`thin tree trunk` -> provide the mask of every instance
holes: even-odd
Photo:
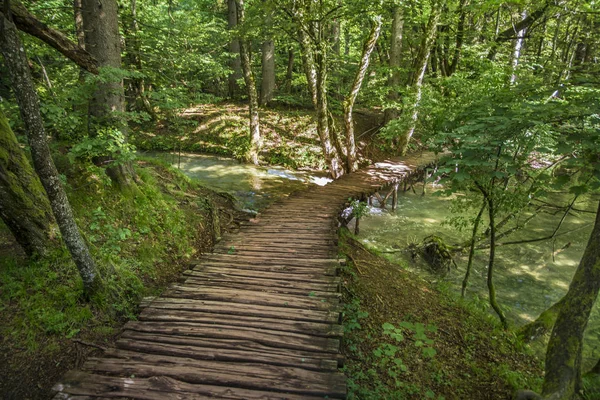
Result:
[[[288,60],[286,74],[286,92],[291,95],[292,89],[293,74],[294,64],[294,52],[293,48],[290,47],[288,51]]]
[[[488,211],[490,227],[490,245],[489,260],[487,278],[487,282],[490,304],[499,317],[499,318],[505,330],[508,326],[507,321],[497,301],[495,287],[493,281],[493,277],[495,257],[495,251],[496,247],[495,245],[496,237],[495,214],[494,202],[491,196],[486,196],[488,203]]]
[[[517,32],[517,39],[515,40],[514,49],[511,60],[511,64],[512,72],[510,80],[510,84],[513,85],[516,83],[517,77],[517,67],[518,67],[522,49],[524,41],[524,36],[526,33],[527,27]],[[525,10],[522,14],[522,19],[525,19],[527,17],[527,13]]]
[[[474,222],[470,244],[469,256],[465,274],[464,278],[462,282],[461,296],[464,298],[470,275],[473,260],[475,252],[475,244],[477,240],[477,234],[480,223],[482,216],[487,204],[485,198],[484,199],[482,206]]]
[[[240,37],[238,40],[240,51],[240,56],[243,74],[246,87],[249,99],[249,105],[250,147],[248,155],[249,160],[257,166],[259,162],[258,157],[262,143],[260,132],[260,127],[258,97],[254,75],[252,71],[251,64],[249,44],[246,40]],[[241,26],[244,22],[244,0],[235,0],[237,7],[237,24]]]
[[[573,278],[554,326],[547,349],[545,365],[545,375],[542,393],[543,396],[567,400],[574,399],[580,388],[581,380],[581,366],[583,335],[587,326],[591,310],[596,301],[600,287],[600,203],[599,203],[594,227],[581,260]]]
[[[326,43],[321,39],[317,45],[318,49],[315,56],[316,66],[316,84],[317,110],[317,128],[325,158],[327,164],[331,175],[333,179],[339,178],[342,174],[340,159],[338,154],[334,145],[332,145],[328,119],[328,113],[327,90],[326,84],[327,80],[327,72]]]
[[[228,78],[228,97],[232,99],[237,97],[239,90],[238,80],[242,77],[242,69],[240,55],[239,39],[236,37],[231,39],[229,46],[229,52],[232,57],[229,66],[232,71]],[[236,0],[227,0],[228,12],[228,27],[230,31],[236,28],[238,19],[237,13]]]
[[[51,244],[50,225],[53,220],[51,207],[45,192],[39,180],[17,140],[4,114],[0,110],[0,216],[26,254],[30,257],[45,256]]]
[[[389,64],[391,72],[389,80],[389,86],[391,90],[388,96],[388,100],[393,104],[385,110],[384,119],[385,124],[398,117],[398,109],[395,105],[399,100],[398,90],[401,82],[401,70],[400,72],[404,21],[403,7],[397,6],[394,10],[391,39]]]
[[[347,150],[346,153],[346,172],[351,174],[357,167],[356,162],[357,158],[356,153],[356,147],[354,133],[353,108],[368,68],[371,54],[374,49],[381,31],[382,21],[381,15],[374,18],[372,29],[369,36],[365,42],[363,48],[363,52],[355,78],[349,94],[344,101],[344,118]]]
[[[464,31],[466,15],[465,7],[468,0],[460,0],[459,7],[459,18],[457,28],[456,40],[453,58],[451,63],[447,72],[449,77],[456,72],[459,62],[461,54],[463,42],[464,42]]]
[[[410,108],[411,114],[411,118],[409,126],[399,139],[399,151],[401,155],[405,155],[407,151],[409,142],[412,137],[415,130],[418,118],[418,111],[422,94],[422,84],[426,70],[431,47],[435,39],[437,29],[437,25],[440,15],[439,7],[434,7],[431,11],[425,34],[422,39],[418,54],[415,60],[414,69],[411,79],[408,86],[415,90],[415,97],[413,103]]]
[[[131,17],[132,18],[130,26],[132,31],[132,35],[130,39],[132,43],[130,54],[131,54],[131,63],[140,74],[143,70],[141,55],[141,47],[138,39],[139,25],[137,19],[137,5],[136,0],[130,0]],[[153,120],[157,120],[158,118],[148,98],[145,93],[145,83],[144,78],[132,78],[135,89],[136,95],[142,103],[146,112],[150,115]]]
[[[274,41],[271,39],[267,39],[262,45],[262,79],[261,84],[260,105],[264,107],[268,105],[273,99],[276,86],[275,79],[275,52]]]
[[[317,96],[317,72],[314,57],[314,53],[311,45],[306,33],[300,29],[299,36],[301,48],[301,52],[303,64],[308,85],[309,91],[314,108],[316,111],[318,107]]]
[[[35,169],[48,196],[52,210],[58,224],[64,241],[78,269],[83,281],[84,290],[88,296],[93,294],[100,287],[101,283],[97,269],[88,248],[79,231],[66,194],[51,156],[39,107],[39,100],[33,85],[24,48],[19,38],[15,25],[0,12],[0,50],[4,56],[5,64],[9,72],[22,119],[26,129]]]

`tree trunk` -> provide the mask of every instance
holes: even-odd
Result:
[[[464,31],[466,15],[465,8],[467,0],[460,0],[458,14],[459,12],[459,21],[458,19],[456,38],[454,53],[452,61],[447,72],[448,76],[450,76],[455,73],[459,63],[461,54],[464,37]]]
[[[286,75],[286,92],[291,95],[292,89],[293,74],[294,64],[294,51],[292,47],[290,47],[288,51],[288,59]]]
[[[549,308],[540,314],[540,315],[536,320],[525,325],[520,328],[517,333],[525,342],[530,342],[544,335],[552,330],[558,316],[559,312],[563,305],[565,297],[564,297]]]
[[[262,78],[261,85],[260,106],[267,106],[272,101],[276,87],[275,78],[275,52],[274,41],[271,39],[267,39],[262,45]]]
[[[357,168],[356,161],[356,147],[354,133],[353,108],[368,68],[371,54],[375,47],[381,30],[382,22],[381,16],[375,16],[372,29],[369,36],[365,42],[363,47],[363,51],[360,63],[350,92],[344,101],[344,119],[347,151],[346,152],[346,172],[351,173]]]
[[[597,298],[600,287],[600,202],[599,204],[594,227],[581,260],[573,278],[554,326],[547,349],[545,365],[545,376],[542,395],[547,397],[554,396],[553,398],[568,400],[574,399],[580,388],[581,378],[581,357],[583,338],[591,310]]]
[[[142,73],[143,69],[141,57],[141,47],[140,42],[138,39],[139,25],[137,19],[137,5],[136,0],[130,0],[131,22],[130,24],[131,34],[126,42],[126,46],[129,47],[128,51],[130,64],[137,72]],[[137,78],[131,78],[134,88],[136,97],[141,101],[145,111],[149,114],[152,120],[156,121],[158,118],[145,92],[145,83],[144,78]]]
[[[100,287],[101,283],[96,266],[82,237],[77,227],[73,213],[51,156],[39,107],[39,100],[33,85],[24,48],[19,38],[15,25],[0,12],[0,49],[4,57],[5,63],[10,75],[21,116],[27,132],[35,169],[48,196],[52,210],[57,222],[64,240],[81,275],[85,292],[88,296],[92,294]]]
[[[118,17],[118,8],[116,0],[82,0],[83,23],[85,35],[85,42],[86,48],[98,62],[99,67],[121,68],[121,56]],[[123,122],[119,114],[124,112],[124,97],[122,80],[111,80],[104,83],[98,82],[96,86],[90,102],[90,114],[101,125],[113,125],[122,126]]]
[[[428,59],[431,49],[431,47],[434,42],[437,30],[437,25],[440,15],[439,7],[434,7],[431,11],[425,34],[422,39],[420,46],[419,51],[415,60],[413,72],[409,81],[409,86],[415,90],[415,97],[413,103],[410,108],[411,114],[411,118],[409,126],[399,139],[399,151],[401,155],[405,155],[407,151],[409,142],[413,135],[418,119],[418,110],[422,94],[422,84],[427,67]]]
[[[495,251],[496,247],[495,244],[496,236],[495,213],[494,201],[491,196],[486,196],[488,203],[488,211],[490,227],[490,245],[489,260],[487,276],[487,282],[490,304],[499,317],[502,324],[505,329],[508,327],[507,322],[502,310],[497,302],[495,287],[493,281],[493,275],[495,259]]]
[[[240,56],[240,52],[239,39],[236,37],[231,40],[229,44],[229,51],[232,57],[229,65],[232,72],[228,78],[228,95],[230,99],[236,98],[239,91],[238,81],[242,76],[242,70]],[[236,0],[227,0],[228,10],[228,28],[231,30],[236,28],[238,19],[237,13]]]
[[[246,40],[240,37],[238,39],[242,69],[245,83],[249,98],[250,138],[250,147],[248,157],[251,162],[258,166],[258,156],[261,146],[260,123],[258,109],[258,97],[254,75],[251,68],[251,63],[249,51],[249,45]],[[237,11],[238,25],[242,25],[244,21],[244,0],[235,0],[237,7]]]
[[[390,102],[395,103],[399,101],[398,89],[400,85],[401,75],[400,66],[401,68],[401,58],[403,34],[404,20],[403,9],[398,5],[394,10],[390,50],[389,66],[391,71],[391,74],[388,82],[391,90],[388,96]],[[384,119],[385,124],[398,117],[398,108],[393,105],[385,110]]]
[[[461,295],[464,299],[469,279],[473,260],[475,252],[475,245],[477,238],[477,234],[482,216],[487,204],[485,198],[482,205],[482,206],[474,222],[470,244],[468,261],[464,278],[462,282]]]
[[[511,69],[512,71],[510,79],[510,84],[512,85],[516,83],[517,77],[517,69],[519,62],[524,41],[524,36],[526,33],[527,28],[523,28],[523,29],[517,32],[517,37],[514,42],[514,48],[511,59]],[[527,13],[524,11],[522,14],[522,19],[525,19],[527,17]]]
[[[99,67],[104,68],[121,69],[121,59],[117,0],[82,0],[83,22],[84,27],[86,48],[98,62]],[[97,82],[90,101],[89,112],[92,122],[100,126],[116,127],[126,136],[127,126],[123,116],[125,109],[123,83],[121,79],[116,80],[112,79],[105,82]],[[109,165],[106,170],[107,174],[116,186],[123,190],[135,190],[135,172],[130,162],[116,165]]]
[[[317,129],[327,165],[330,173],[333,179],[337,179],[343,174],[340,159],[335,147],[332,143],[329,127],[328,115],[327,86],[327,65],[326,56],[327,52],[325,43],[322,39],[317,45],[318,49],[315,56],[316,66],[316,84],[317,110]]]
[[[0,110],[0,216],[26,254],[30,257],[42,256],[46,255],[50,242],[50,225],[53,220],[51,208],[43,188],[9,125],[5,116]]]
[[[317,96],[317,72],[314,57],[314,53],[311,45],[306,33],[302,30],[299,31],[299,36],[301,48],[301,52],[303,64],[308,85],[309,91],[314,108],[316,111],[318,107]]]

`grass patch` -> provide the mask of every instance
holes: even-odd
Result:
[[[345,231],[341,241],[342,249],[351,261],[343,274],[345,310],[344,315],[345,336],[342,350],[347,359],[344,369],[348,379],[350,399],[509,399],[515,389],[539,389],[542,381],[542,365],[512,333],[503,331],[492,317],[481,311],[478,306],[456,299],[445,287],[434,287],[398,266],[370,252]]]

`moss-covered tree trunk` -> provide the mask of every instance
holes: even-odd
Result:
[[[39,107],[39,100],[34,88],[24,48],[19,38],[15,25],[0,12],[0,51],[3,56],[12,82],[12,86],[28,136],[28,140],[30,145],[35,169],[48,196],[53,213],[67,247],[70,252],[82,278],[85,290],[88,295],[92,294],[100,287],[100,280],[95,263],[91,257],[89,250],[78,229],[71,207],[51,156]]]
[[[232,72],[228,77],[228,97],[232,99],[238,97],[239,90],[238,79],[242,78],[242,69],[241,65],[239,41],[237,37],[231,39],[229,46],[229,52],[232,58],[229,63],[229,66]],[[231,30],[235,29],[237,25],[237,8],[235,0],[227,0],[228,16],[228,29]]]
[[[240,50],[240,55],[244,79],[249,99],[250,137],[250,147],[248,157],[255,165],[259,165],[258,156],[262,143],[260,131],[259,106],[255,80],[251,65],[249,44],[245,39],[240,37],[238,41]],[[238,25],[242,25],[244,20],[244,0],[236,0],[237,10]]]
[[[586,328],[591,310],[596,301],[600,287],[600,202],[599,204],[594,227],[581,260],[572,280],[553,328],[546,355],[545,368],[545,376],[542,395],[551,398],[566,400],[574,399],[580,388],[581,378],[581,366],[583,335]]]
[[[344,119],[346,139],[346,172],[350,173],[357,168],[357,164],[356,147],[354,133],[353,108],[368,68],[371,54],[377,42],[381,30],[382,22],[381,16],[375,16],[372,28],[369,36],[364,44],[361,60],[352,86],[349,94],[344,100]]]
[[[49,202],[43,187],[20,146],[3,113],[0,110],[0,216],[12,233],[19,244],[28,256],[42,256],[46,254],[50,244],[50,231],[53,218]]]

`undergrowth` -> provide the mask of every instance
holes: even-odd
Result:
[[[343,320],[345,333],[342,351],[347,359],[344,369],[348,379],[349,399],[507,399],[517,389],[540,389],[542,373],[541,364],[514,334],[502,330],[495,320],[475,304],[460,301],[443,285],[435,287],[366,249],[346,231],[342,234],[341,247],[350,260],[343,274],[345,311]]]
[[[155,294],[167,283],[178,275],[203,242],[210,241],[210,208],[215,206],[208,192],[171,168],[149,160],[139,161],[136,170],[141,181],[136,195],[124,196],[105,181],[101,171],[91,166],[84,168],[71,166],[62,159],[58,163],[66,178],[68,193],[79,226],[87,242],[105,283],[104,290],[87,302],[82,297],[83,285],[68,252],[60,245],[44,260],[28,261],[17,253],[0,256],[0,305],[2,345],[23,349],[27,352],[43,351],[52,352],[59,348],[62,340],[79,336],[82,331],[88,336],[109,336],[120,321],[136,317],[137,305],[142,297]]]

